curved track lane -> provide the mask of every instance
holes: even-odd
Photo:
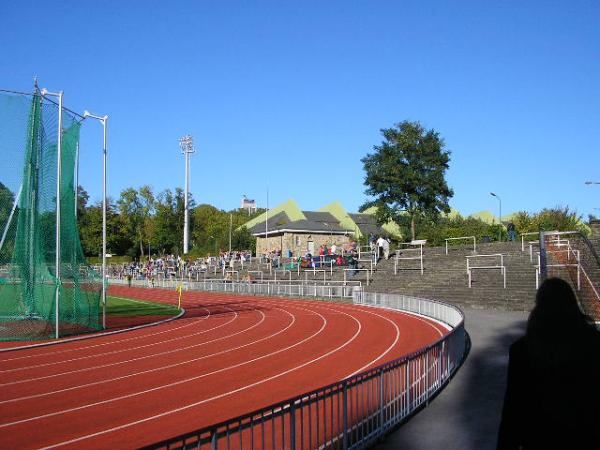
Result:
[[[188,291],[184,296],[185,316],[178,320],[128,332],[44,347],[16,350],[0,354],[0,448],[134,448],[202,427],[317,388],[414,351],[438,339],[448,331],[444,326],[421,317],[393,311],[361,307],[349,304],[243,296]],[[111,295],[176,303],[174,291],[111,287]]]

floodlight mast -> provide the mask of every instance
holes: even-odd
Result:
[[[185,158],[185,186],[184,209],[184,225],[183,248],[183,253],[184,255],[188,254],[189,240],[189,206],[188,202],[189,190],[189,158],[192,153],[195,153],[195,150],[192,136],[188,134],[179,139],[179,143],[181,151]]]
[[[59,304],[60,294],[60,265],[61,251],[60,242],[61,230],[60,223],[61,213],[60,190],[62,174],[61,166],[62,152],[62,122],[63,100],[63,90],[56,93],[50,92],[45,88],[40,91],[42,97],[49,96],[58,97],[58,125],[57,148],[57,162],[56,205],[56,228],[55,237],[56,241],[55,246],[55,276],[56,280],[55,299],[55,337],[57,340],[60,336],[59,331],[59,326],[60,308]]]
[[[108,115],[102,116],[93,114],[86,110],[83,114],[84,118],[91,117],[101,122],[103,126],[103,189],[102,212],[102,296],[102,323],[103,329],[106,329],[106,319],[107,275],[106,267],[107,239],[107,127]]]

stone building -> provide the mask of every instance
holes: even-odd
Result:
[[[302,211],[293,199],[284,203],[251,220],[244,225],[257,239],[256,250],[257,254],[273,251],[281,251],[282,255],[287,256],[291,253],[295,256],[302,255],[306,253],[317,254],[320,246],[325,244],[328,248],[334,244],[339,248],[370,234],[379,235],[386,233],[377,224],[374,216],[370,214],[347,213],[340,203],[336,202],[326,206],[317,211]]]

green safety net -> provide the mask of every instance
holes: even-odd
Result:
[[[63,336],[98,330],[101,326],[101,275],[86,263],[80,241],[76,213],[76,168],[80,126],[80,121],[63,109],[62,117],[61,182],[57,192],[58,123],[59,117],[58,106],[38,95],[18,95],[0,92],[0,340],[33,340],[54,338],[57,334]],[[59,276],[57,278],[56,249],[57,226],[60,230]],[[60,222],[57,224],[57,198],[60,198]],[[58,297],[58,322],[56,303]]]

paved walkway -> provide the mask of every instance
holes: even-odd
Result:
[[[512,342],[524,333],[528,313],[477,310],[469,309],[464,311],[466,316],[466,328],[471,338],[472,344],[471,351],[465,363],[449,384],[431,403],[397,431],[388,436],[384,442],[376,446],[375,450],[456,450],[484,450],[496,448],[497,433],[505,389],[508,348]]]

